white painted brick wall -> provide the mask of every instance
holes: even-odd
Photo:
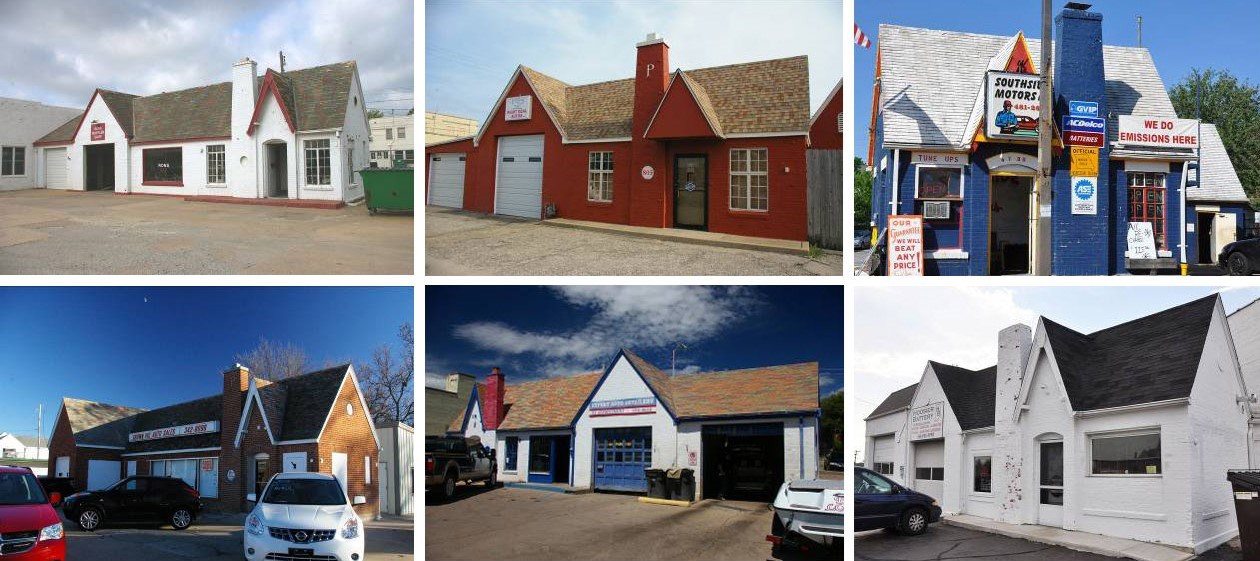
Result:
[[[37,102],[5,98],[0,98],[0,146],[24,148],[25,174],[14,176],[0,176],[0,191],[41,187],[45,185],[40,151],[33,146],[34,142],[79,114],[80,110],[46,105]]]
[[[98,97],[94,97],[72,144],[67,147],[67,185],[70,190],[85,190],[85,149],[86,145],[114,143],[115,163],[115,192],[127,192],[129,168],[129,144],[125,134],[103,100]],[[94,120],[105,124],[105,137],[103,141],[91,141],[91,124]]]
[[[667,468],[686,460],[686,456],[678,456],[678,450],[684,447],[677,428],[663,405],[658,402],[656,411],[651,414],[624,416],[602,416],[592,417],[585,410],[575,426],[574,479],[573,486],[578,487],[593,487],[593,441],[595,429],[617,427],[652,427],[652,468]],[[652,397],[652,391],[624,357],[620,357],[591,399],[597,401]]]

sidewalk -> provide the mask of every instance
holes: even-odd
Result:
[[[1102,555],[1134,559],[1140,561],[1185,561],[1195,558],[1193,554],[1176,548],[1150,543],[1043,526],[1006,524],[968,515],[950,515],[942,519],[943,523],[967,529],[985,532]]]
[[[552,218],[541,222],[546,225],[581,229],[656,239],[740,249],[748,249],[800,255],[806,255],[809,251],[808,242],[755,237],[673,228],[659,228],[635,226],[558,218]]]

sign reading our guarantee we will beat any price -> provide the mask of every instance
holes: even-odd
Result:
[[[921,215],[897,215],[888,217],[887,242],[887,270],[889,276],[920,276],[924,275],[923,264],[923,220]]]

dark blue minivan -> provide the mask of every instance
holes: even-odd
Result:
[[[893,529],[904,535],[919,535],[925,532],[929,524],[939,521],[942,510],[932,497],[906,488],[871,470],[859,467],[855,469],[857,476],[854,481],[855,506],[856,512],[854,519],[855,531],[866,531],[880,529]]]

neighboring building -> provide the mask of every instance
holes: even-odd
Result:
[[[376,429],[377,437],[381,445],[378,467],[378,479],[380,483],[380,512],[398,515],[412,515],[415,491],[414,446],[414,429],[406,423],[400,422],[377,424]]]
[[[426,145],[458,139],[469,138],[475,135],[478,129],[478,120],[433,112],[425,112],[425,141]]]
[[[819,418],[818,363],[806,363],[671,377],[629,350],[621,350],[604,371],[506,385],[506,376],[496,368],[483,384],[478,384],[466,407],[450,421],[450,434],[480,437],[483,444],[497,449],[500,480],[566,484],[578,488],[646,492],[645,468],[683,467],[695,470],[697,499],[717,496],[721,492],[717,466],[723,462],[768,470],[766,489],[772,495],[783,481],[814,478],[817,472],[817,434]]]
[[[371,154],[371,168],[392,168],[394,161],[402,160],[409,167],[414,167],[414,139],[415,135],[413,115],[401,116],[379,117],[369,121],[371,136],[369,147]]]
[[[37,102],[0,97],[0,191],[33,188],[43,185],[42,168],[39,164],[35,141],[72,118],[81,114],[82,110],[48,105]]]
[[[769,238],[805,240],[807,236],[806,150],[810,117],[808,62],[804,56],[691,70],[669,70],[669,46],[653,33],[638,45],[634,78],[574,86],[524,66],[518,67],[474,137],[426,146],[426,191],[428,204],[534,219],[554,217],[659,228],[681,228]]]
[[[840,80],[833,89],[823,103],[810,119],[809,134],[810,147],[814,149],[833,150],[841,150],[843,146],[843,80]]]
[[[459,373],[449,373],[446,378],[444,387],[440,388],[425,386],[425,405],[424,409],[425,419],[424,436],[445,436],[451,418],[464,410],[476,384],[474,375]]]
[[[1150,52],[1146,48],[1103,45],[1102,14],[1068,7],[1056,17],[1053,80],[1054,126],[1052,177],[1048,185],[1037,184],[1037,119],[1040,109],[1037,68],[1043,42],[1022,36],[999,36],[880,25],[868,161],[874,173],[872,225],[884,230],[889,215],[922,215],[924,267],[928,274],[953,275],[1025,274],[1086,275],[1118,274],[1134,270],[1175,269],[1184,264],[1210,261],[1204,253],[1236,235],[1246,204],[1214,127],[1178,117]],[[1151,230],[1153,250],[1130,255],[1127,236],[1133,222]],[[1198,241],[1204,227],[1213,232],[1209,239]],[[1194,171],[1201,154],[1202,174]]]
[[[222,374],[223,393],[150,411],[64,397],[53,431],[48,466],[56,477],[72,477],[79,488],[100,489],[128,475],[165,475],[180,478],[198,490],[208,507],[227,512],[247,512],[246,494],[260,493],[271,476],[281,472],[316,472],[335,475],[351,498],[362,495],[368,503],[354,507],[361,516],[372,517],[378,513],[379,503],[377,470],[380,445],[353,367],[348,364],[271,382],[253,376],[247,368],[238,365]]]
[[[0,433],[0,462],[13,459],[30,460],[46,460],[48,456],[48,441],[42,441],[36,437],[15,435],[11,433]]]
[[[247,58],[232,66],[232,81],[146,96],[96,89],[84,113],[50,132],[34,144],[40,148],[40,164],[47,168],[45,185],[49,189],[112,190],[121,194],[153,194],[205,197],[354,201],[364,197],[361,180],[355,171],[368,167],[368,126],[357,66],[353,61],[284,72],[269,69],[259,79],[255,62]]]
[[[998,334],[998,364],[980,371],[929,362],[917,384],[893,393],[866,418],[866,465],[938,500],[946,513],[961,513],[1012,524],[1032,524],[1164,544],[1200,554],[1238,535],[1232,495],[1225,471],[1257,465],[1247,455],[1253,441],[1250,394],[1236,351],[1245,347],[1230,334],[1242,316],[1227,319],[1219,296],[1213,295],[1089,334],[1080,333],[1043,317],[1036,326],[1014,325]],[[1248,317],[1252,339],[1257,332],[1254,317]]]

